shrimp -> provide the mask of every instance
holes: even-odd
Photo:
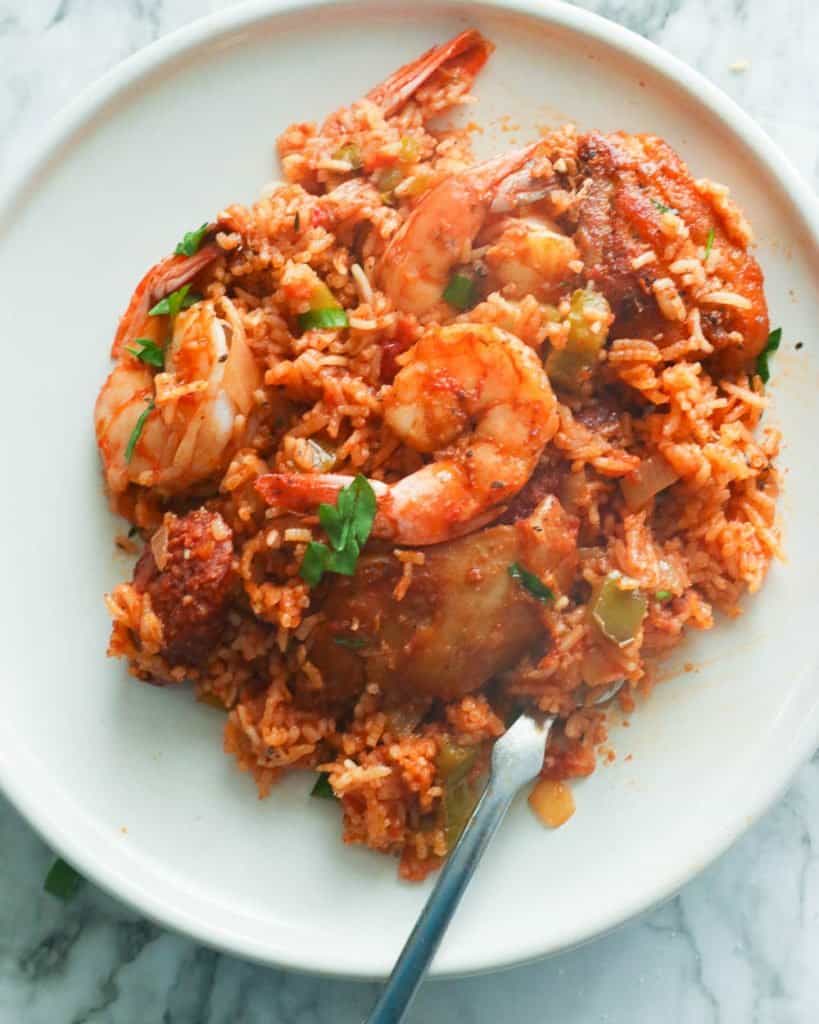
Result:
[[[95,430],[110,492],[122,493],[131,483],[172,494],[206,480],[226,465],[229,455],[240,441],[261,377],[235,312],[228,323],[217,315],[212,301],[204,300],[181,312],[175,319],[163,371],[156,374],[127,350],[102,387],[95,406]]]
[[[192,256],[176,255],[168,256],[155,265],[142,277],[133,294],[126,312],[121,317],[111,350],[111,358],[119,358],[125,346],[140,336],[147,336],[156,341],[154,334],[160,325],[156,318],[149,318],[149,311],[154,304],[191,281],[198,273],[221,255],[222,251],[216,243],[210,243],[203,246]]]
[[[475,30],[468,30],[431,49],[399,69],[357,101],[330,114],[318,128],[312,123],[296,123],[285,130],[277,141],[285,178],[313,193],[328,192],[348,174],[371,176],[381,192],[388,192],[395,185],[385,186],[384,177],[401,177],[400,167],[408,168],[435,155],[438,140],[425,132],[425,125],[435,116],[463,101],[478,73],[486,62],[494,47]]]
[[[449,540],[478,529],[499,515],[507,501],[524,486],[558,425],[556,401],[545,371],[537,355],[520,340],[495,325],[460,323],[429,329],[416,344],[384,398],[384,421],[405,444],[421,453],[434,455],[436,459],[394,484],[371,482],[378,502],[373,534],[407,545],[427,545]],[[292,511],[312,511],[321,501],[331,501],[351,479],[340,475],[270,474],[259,477],[255,486],[268,504]]]
[[[501,230],[487,251],[485,259],[493,284],[500,287],[514,285],[520,295],[531,293],[540,297],[555,300],[566,288],[566,282],[572,278],[572,266],[578,259],[579,253],[572,239],[558,230],[557,226],[540,216],[529,215],[525,217],[510,218],[501,225]]]
[[[535,142],[525,148],[496,157],[445,179],[424,197],[393,237],[383,253],[378,270],[379,283],[394,305],[402,311],[420,316],[436,313],[443,306],[442,297],[454,267],[469,259],[471,245],[485,223],[498,190],[505,180],[528,162],[541,143]]]
[[[366,98],[380,108],[386,118],[397,113],[401,108],[435,72],[449,65],[448,71],[468,88],[491,54],[495,47],[476,30],[470,29],[462,32],[445,43],[431,48],[418,58],[401,67],[368,93]]]

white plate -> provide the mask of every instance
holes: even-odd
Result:
[[[785,159],[740,110],[699,76],[645,41],[580,10],[544,3],[259,3],[225,12],[160,41],[108,75],[62,115],[19,182],[6,191],[2,206],[0,331],[5,385],[0,414],[4,451],[0,607],[3,622],[0,778],[10,798],[54,846],[89,877],[158,920],[211,944],[264,961],[343,975],[376,976],[387,972],[429,889],[397,882],[392,860],[341,844],[337,808],[307,797],[311,778],[297,775],[260,803],[251,784],[221,752],[222,716],[183,694],[138,685],[104,655],[109,625],[101,594],[129,571],[111,547],[116,529],[103,497],[91,424],[92,401],[108,367],[107,350],[117,317],[141,273],[186,231],[232,200],[250,201],[274,171],[273,139],[292,120],[316,118],[363,93],[394,67],[469,23],[483,30],[498,46],[476,89],[480,103],[468,113],[490,127],[481,144],[487,149],[511,144],[497,121],[504,113],[520,126],[511,137],[531,138],[535,126],[573,118],[582,125],[656,132],[668,138],[698,173],[729,182],[757,228],[773,321],[784,325],[785,346],[774,360],[772,416],[785,430],[787,565],[776,567],[746,615],[690,642],[681,655],[699,669],[660,689],[614,738],[619,760],[575,787],[578,810],[567,828],[548,833],[519,802],[489,853],[437,958],[438,974],[483,970],[537,956],[588,939],[667,896],[730,844],[774,799],[819,738],[816,665],[819,624],[816,440],[819,435],[815,326],[819,321],[816,205]]]

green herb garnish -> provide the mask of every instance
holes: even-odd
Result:
[[[661,202],[657,200],[652,198],[651,202],[660,213],[677,212],[672,208]]]
[[[144,426],[150,414],[155,407],[155,401],[151,397],[146,407],[140,414],[137,420],[126,447],[125,454],[125,459],[126,463],[130,463],[134,453],[135,448],[143,431]]]
[[[665,602],[671,599],[673,595],[671,591],[665,589],[661,589],[656,591],[655,595],[655,599],[659,602]]]
[[[476,297],[476,285],[474,280],[471,276],[460,273],[455,273],[443,293],[444,300],[456,309],[465,310],[475,305]]]
[[[512,563],[508,568],[509,575],[515,580],[528,592],[534,597],[543,603],[554,599],[554,594],[538,577],[521,566],[517,563]]]
[[[126,347],[126,350],[144,363],[162,369],[164,368],[164,362],[165,358],[163,349],[152,340],[148,338],[138,338],[134,340],[134,344],[139,345],[140,349],[130,348]]]
[[[325,799],[335,799],[335,794],[329,781],[329,777],[327,773],[321,772],[317,780],[311,790],[310,796]]]
[[[707,261],[710,255],[715,238],[715,232],[713,227],[711,227],[708,233],[704,254],[704,260]]]
[[[208,229],[207,221],[194,231],[185,233],[182,240],[176,246],[174,252],[176,255],[193,256],[199,249],[206,233]]]
[[[300,569],[300,576],[313,587],[319,582],[326,571],[353,576],[361,549],[370,535],[376,511],[376,496],[368,480],[359,474],[350,484],[339,492],[335,505],[321,503],[318,510],[319,520],[329,539],[330,546],[320,542],[309,542]]]
[[[174,319],[179,312],[190,307],[200,300],[201,296],[194,292],[190,292],[191,284],[186,284],[181,287],[156,303],[149,311],[150,316],[167,315]]]
[[[757,357],[756,370],[764,384],[768,382],[770,378],[769,358],[780,346],[782,331],[781,326],[770,332],[766,344],[764,348]]]
[[[321,329],[347,327],[349,323],[345,309],[337,307],[328,307],[321,309],[312,310],[299,315],[299,324],[302,331],[306,331],[310,329]]]
[[[352,650],[358,650],[367,646],[368,641],[362,638],[353,636],[353,637],[337,636],[333,638],[333,642],[342,647]]]
[[[43,887],[47,893],[65,902],[71,900],[76,894],[84,880],[82,876],[64,860],[58,858],[53,863],[45,879]]]

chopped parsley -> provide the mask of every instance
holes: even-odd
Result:
[[[174,319],[179,312],[190,307],[200,300],[201,296],[194,292],[190,292],[191,284],[185,284],[155,304],[149,311],[149,315],[154,316],[167,315]]]
[[[476,283],[471,276],[461,273],[455,273],[450,280],[443,294],[444,300],[453,307],[463,311],[475,305],[476,297]]]
[[[327,571],[345,575],[353,575],[361,549],[370,535],[376,512],[376,496],[368,480],[359,474],[350,484],[339,492],[335,505],[321,503],[318,510],[319,520],[329,539],[330,546],[320,542],[309,542],[300,569],[300,576],[312,586],[316,585]]]
[[[76,894],[85,879],[77,871],[61,858],[57,858],[53,863],[45,879],[43,887],[46,892],[64,902],[71,900]]]
[[[711,253],[715,237],[715,232],[713,227],[710,227],[708,234],[704,254],[704,260],[707,261]]]
[[[363,638],[354,636],[337,636],[333,638],[333,642],[342,647],[352,650],[358,650],[368,645],[368,640]]]
[[[769,359],[780,347],[782,332],[781,326],[770,332],[765,346],[758,356],[756,366],[757,373],[765,384],[770,380],[770,372]]]
[[[155,407],[155,402],[153,397],[149,399],[145,409],[139,415],[126,447],[125,454],[125,459],[126,463],[130,463],[134,453],[135,448],[143,431],[146,421]]]
[[[204,222],[198,229],[185,233],[182,240],[177,245],[174,251],[175,255],[193,256],[199,249],[206,234],[208,229],[208,223]]]
[[[330,784],[328,774],[321,771],[317,780],[311,790],[310,796],[325,799],[335,799],[335,794]]]
[[[134,340],[134,344],[141,347],[137,349],[126,347],[126,350],[144,363],[155,367],[159,369],[163,369],[165,359],[164,350],[152,340],[148,338],[138,338]]]
[[[671,591],[665,589],[661,589],[656,591],[655,595],[655,599],[659,602],[665,602],[671,599],[673,595]]]
[[[652,198],[651,202],[660,213],[677,213],[674,209],[663,203],[658,200]]]
[[[508,572],[511,578],[515,580],[529,593],[538,600],[544,603],[554,599],[554,593],[534,574],[530,572],[515,562],[508,567]]]

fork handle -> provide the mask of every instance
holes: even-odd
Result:
[[[515,795],[517,787],[501,786],[491,777],[462,834],[444,866],[436,884],[405,946],[379,999],[366,1024],[400,1024],[429,966],[486,846],[500,825]]]

